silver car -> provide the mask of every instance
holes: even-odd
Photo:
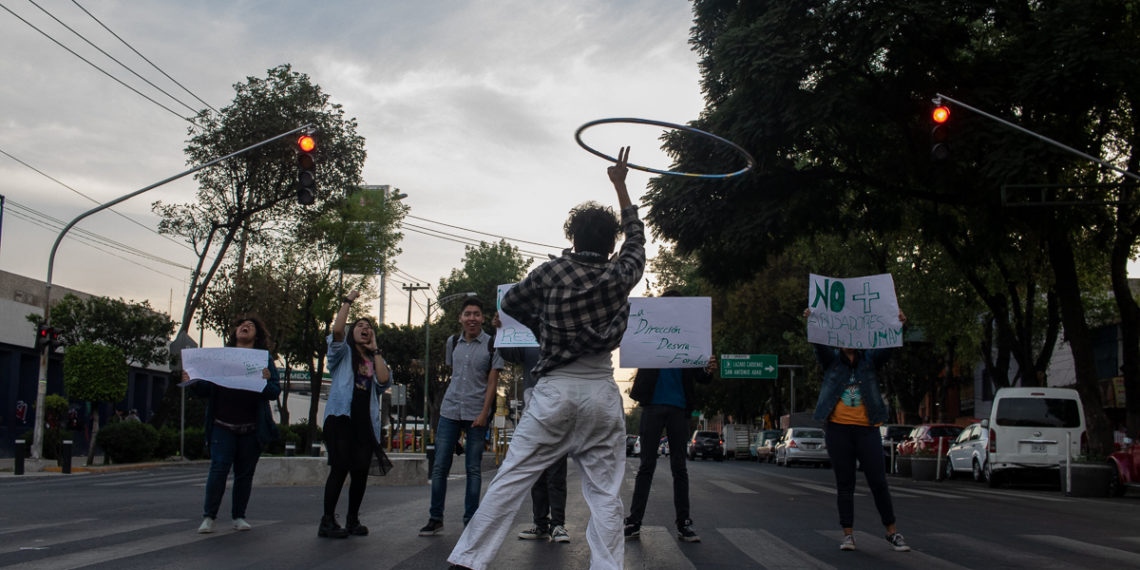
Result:
[[[946,479],[951,479],[958,473],[971,473],[975,482],[984,482],[986,478],[986,470],[988,459],[989,430],[980,423],[975,423],[967,426],[949,446],[944,467],[944,475]]]
[[[821,428],[799,427],[794,427],[787,430],[776,448],[776,464],[789,467],[794,463],[813,463],[819,465],[828,465],[830,461],[825,445],[824,432]]]

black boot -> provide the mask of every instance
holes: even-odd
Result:
[[[335,515],[324,515],[321,520],[318,530],[318,537],[339,538],[348,538],[348,531],[340,526],[336,521]]]
[[[352,516],[348,516],[346,527],[346,532],[351,535],[362,536],[368,535],[368,527],[359,523],[358,517]]]

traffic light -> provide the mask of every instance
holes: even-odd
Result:
[[[60,338],[60,330],[53,327],[48,327],[48,341],[50,350],[54,351],[57,348],[61,346],[62,342]]]
[[[313,154],[316,145],[315,140],[312,136],[305,134],[300,137],[297,142],[298,151],[297,202],[302,205],[312,205],[315,201],[316,190],[315,161]]]
[[[37,353],[42,352],[43,349],[50,344],[49,341],[51,334],[51,329],[45,325],[41,324],[37,329],[36,334],[34,348]]]
[[[937,105],[933,110],[931,116],[934,125],[931,131],[931,156],[933,160],[940,161],[946,160],[950,154],[950,148],[948,143],[949,129],[948,121],[950,115],[950,111],[948,107],[944,105]]]

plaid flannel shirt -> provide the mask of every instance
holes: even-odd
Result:
[[[609,352],[618,347],[627,325],[629,312],[628,295],[641,278],[646,263],[644,225],[637,215],[636,205],[622,210],[621,224],[625,237],[619,252],[611,260],[597,254],[564,252],[562,256],[544,263],[508,291],[502,300],[501,309],[534,332],[540,344],[541,357],[532,372],[539,379],[553,369],[569,364],[583,355]]]

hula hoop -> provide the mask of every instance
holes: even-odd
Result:
[[[617,163],[618,159],[598,151],[584,143],[581,137],[583,131],[596,125],[614,123],[629,123],[651,125],[685,131],[712,139],[730,147],[742,156],[746,162],[745,167],[732,173],[712,174],[703,174],[664,170],[656,169],[632,163],[627,163],[628,168],[656,174],[709,179],[724,179],[738,176],[752,169],[754,165],[754,159],[744,148],[726,139],[708,132],[689,126],[660,121],[636,118],[607,118],[588,122],[579,127],[575,133],[575,139],[578,145],[592,154],[611,162]]]

